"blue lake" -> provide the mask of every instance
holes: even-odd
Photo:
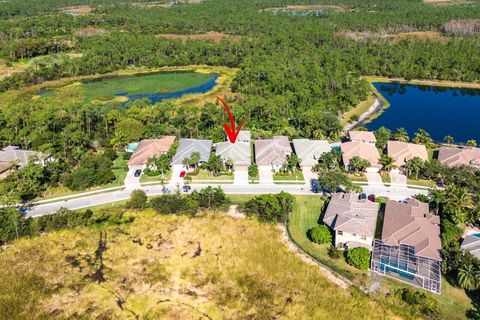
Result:
[[[405,128],[411,138],[418,129],[425,129],[435,141],[442,141],[446,135],[451,135],[458,142],[465,142],[470,139],[474,139],[480,142],[480,89],[465,89],[429,86],[392,83],[373,83],[374,87],[392,104],[377,118],[365,125],[370,130],[375,130],[383,126],[393,131],[401,127]]]

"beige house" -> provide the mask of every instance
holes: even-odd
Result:
[[[388,201],[386,205],[381,240],[375,240],[371,263],[371,269],[378,273],[386,275],[436,293],[441,293],[441,260],[440,217],[430,213],[428,203],[423,203],[413,198],[403,202]]]
[[[377,141],[375,136],[373,132],[367,131],[349,131],[349,135],[350,141],[355,141],[367,143],[373,145],[374,147]]]
[[[276,136],[271,139],[257,140],[255,142],[255,160],[260,170],[270,169],[276,172],[279,171],[283,164],[285,163],[292,152],[292,149],[289,142],[288,137],[284,136]]]
[[[169,151],[176,138],[175,136],[165,136],[158,139],[148,139],[140,141],[139,145],[133,153],[131,157],[128,162],[129,169],[142,169],[146,168],[147,163],[150,158],[157,157]]]
[[[372,244],[375,233],[376,224],[379,208],[379,204],[368,200],[359,198],[359,194],[349,193],[335,193],[331,198],[324,216],[323,221],[334,233],[335,246],[351,248],[361,246],[372,250]]]
[[[295,152],[300,161],[300,166],[303,168],[311,168],[317,164],[322,154],[332,151],[329,144],[327,140],[319,140],[297,139],[292,140]]]
[[[215,147],[216,155],[220,156],[223,160],[225,162],[230,159],[233,162],[234,170],[248,170],[248,167],[251,163],[251,152],[250,143],[237,141],[236,143],[232,143],[228,141],[216,143]]]
[[[370,161],[371,166],[365,170],[368,172],[378,172],[382,167],[379,163],[380,159],[380,155],[377,149],[374,144],[367,143],[362,141],[351,141],[341,144],[342,158],[343,163],[346,169],[349,169],[351,159],[355,156]]]
[[[404,142],[396,141],[387,141],[387,154],[394,160],[393,164],[397,167],[402,167],[405,163],[414,158],[417,157],[425,161],[429,160],[428,159],[428,155],[426,147],[424,145],[408,143]]]
[[[438,155],[438,159],[441,163],[451,167],[465,165],[480,168],[480,148],[470,147],[465,147],[461,148],[455,147],[440,147]]]

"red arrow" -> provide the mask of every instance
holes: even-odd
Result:
[[[217,96],[217,99],[222,103],[224,107],[227,112],[230,122],[230,128],[227,123],[223,125],[225,131],[231,143],[235,143],[236,140],[239,133],[247,118],[247,117],[244,118],[241,123],[237,131],[235,121],[231,112],[228,106],[225,102],[224,100]]]

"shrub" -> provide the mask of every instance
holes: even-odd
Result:
[[[103,154],[105,156],[111,160],[113,161],[114,160],[117,158],[117,153],[111,148],[105,148]]]
[[[404,302],[410,306],[414,314],[426,317],[428,319],[436,319],[439,313],[439,308],[438,301],[430,294],[414,289],[407,288],[403,288],[396,292]]]
[[[134,209],[142,209],[146,208],[147,204],[147,196],[144,190],[135,190],[133,191],[132,191],[128,205],[129,208]]]
[[[335,259],[339,259],[340,257],[340,251],[336,246],[332,244],[329,248],[328,250],[328,254],[330,258]]]
[[[361,247],[356,247],[358,248],[348,249],[346,253],[346,262],[351,265],[361,270],[366,270],[369,268],[370,260],[370,252],[368,249]]]
[[[229,203],[229,201],[224,193],[222,188],[219,187],[215,188],[209,186],[199,191],[192,191],[191,197],[198,202],[199,206],[203,208],[218,208]]]
[[[160,175],[160,171],[156,170],[152,170],[148,168],[147,168],[143,170],[143,173],[147,176],[148,176],[152,177]]]
[[[323,225],[318,225],[320,226],[316,226],[309,230],[308,235],[311,241],[320,244],[328,243],[332,241],[332,236],[327,226]]]
[[[198,202],[189,195],[187,196],[183,196],[179,194],[175,194],[171,195],[165,195],[157,197],[151,198],[150,201],[151,206],[157,213],[164,214],[180,214],[195,215],[199,206]]]
[[[126,160],[130,160],[130,159],[132,155],[132,153],[130,152],[123,152],[123,159]]]
[[[288,216],[291,212],[293,207],[294,199],[292,195],[288,193],[282,192],[278,194],[264,194],[256,197],[252,199],[245,203],[245,210],[246,214],[250,216],[254,215],[258,217],[260,221],[265,222],[281,222],[286,223]]]

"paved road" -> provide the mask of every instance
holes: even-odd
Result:
[[[33,217],[48,214],[56,211],[63,207],[72,210],[111,203],[130,199],[129,198],[132,190],[119,190],[106,193],[94,194],[72,199],[67,199],[50,203],[36,205],[29,211],[28,215]],[[269,185],[256,184],[244,185],[224,184],[220,185],[226,194],[257,194],[276,193],[283,191],[293,194],[315,195],[310,191],[308,186],[302,185],[277,185],[273,184]],[[402,200],[413,196],[420,193],[427,194],[427,190],[410,189],[405,187],[387,187],[383,185],[367,185],[362,187],[365,193],[388,197],[393,200]],[[162,186],[158,185],[142,186],[148,196],[162,195]],[[199,190],[204,188],[208,185],[202,184],[192,184],[192,190]],[[177,191],[175,186],[167,186],[173,192]]]
[[[36,205],[29,211],[28,215],[33,217],[48,214],[56,211],[63,207],[72,210],[116,202],[129,199],[132,190],[121,190],[93,195],[44,204]],[[306,186],[294,185],[263,185],[259,184],[253,185],[244,185],[224,184],[220,185],[226,194],[257,194],[276,193],[282,191],[288,192],[294,194],[309,194],[313,195]],[[162,186],[157,185],[153,186],[144,186],[143,188],[148,196],[162,195]],[[192,184],[192,190],[198,190],[208,187],[204,184]],[[176,186],[168,186],[171,192],[176,192]]]

